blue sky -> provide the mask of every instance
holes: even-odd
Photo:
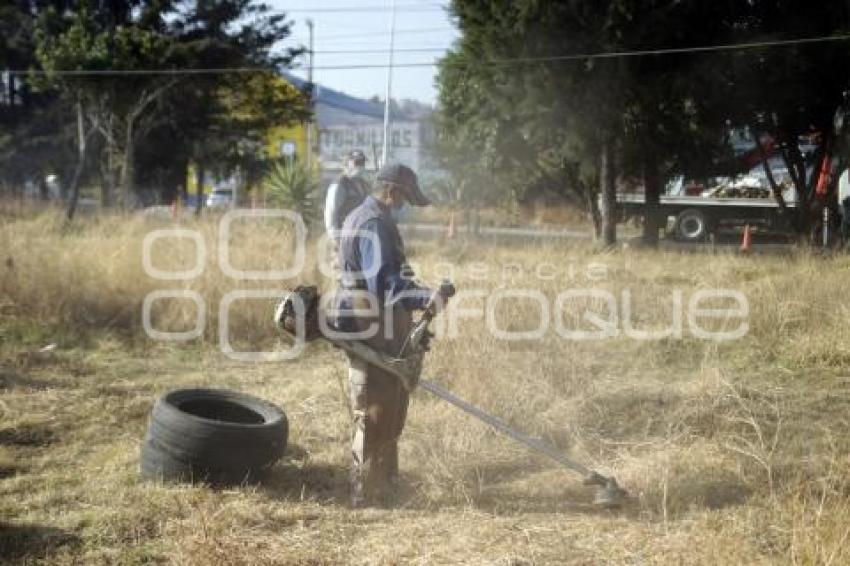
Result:
[[[308,45],[308,29],[304,21],[311,18],[315,25],[315,63],[314,82],[358,97],[385,96],[386,68],[372,69],[327,69],[322,67],[343,67],[355,65],[386,65],[388,61],[390,36],[391,0],[267,0],[273,9],[285,12],[294,23],[292,34],[283,46]],[[431,63],[438,59],[458,36],[445,9],[446,0],[396,0],[396,42],[395,63]],[[394,68],[392,96],[397,99],[408,98],[430,103],[435,102],[437,93],[434,85],[436,66]],[[306,55],[303,60],[304,69],[297,70],[296,74],[306,78]],[[366,53],[352,53],[352,51],[369,51]]]

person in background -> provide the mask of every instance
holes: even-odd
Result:
[[[348,214],[363,202],[367,195],[372,191],[365,174],[366,158],[365,154],[362,150],[354,149],[348,154],[343,174],[333,183],[329,186],[325,200],[324,217],[325,227],[335,246],[339,241],[339,232]]]
[[[838,200],[841,217],[841,233],[844,247],[850,245],[850,169],[843,172],[839,179],[838,188]]]

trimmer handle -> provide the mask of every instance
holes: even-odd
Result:
[[[423,316],[426,320],[430,321],[437,312],[438,303],[444,303],[446,299],[453,297],[456,293],[456,288],[449,280],[443,280],[438,288],[434,292],[424,310]]]
[[[420,318],[413,326],[401,348],[399,355],[400,358],[405,358],[409,356],[421,346],[424,350],[428,349],[429,341],[431,334],[428,329],[430,323],[436,315],[439,307],[444,303],[444,300],[453,296],[456,292],[454,285],[445,279],[440,285],[438,289],[433,292]]]
[[[448,280],[443,280],[440,285],[437,291],[438,295],[443,298],[449,298],[453,297],[456,293],[456,289],[454,285]]]

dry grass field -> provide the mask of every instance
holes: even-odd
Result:
[[[275,289],[321,279],[312,243],[302,274],[290,281],[238,281],[221,272],[217,219],[185,220],[178,226],[199,231],[208,250],[203,273],[191,280],[158,281],[144,273],[143,240],[152,229],[178,227],[166,221],[132,217],[90,217],[66,227],[58,214],[3,213],[0,222],[0,562],[59,564],[694,564],[743,563],[848,564],[850,554],[850,256],[823,257],[801,250],[774,256],[682,254],[631,249],[601,252],[582,242],[486,247],[471,241],[412,243],[409,252],[423,280],[434,281],[451,269],[459,290],[480,290],[483,296],[460,298],[441,317],[444,333],[433,345],[424,372],[463,397],[618,479],[631,495],[622,511],[598,511],[577,477],[504,438],[422,390],[414,395],[401,447],[404,494],[397,509],[348,510],[346,495],[348,417],[344,391],[345,357],[324,344],[311,344],[299,358],[278,364],[229,360],[219,349],[219,304],[227,292],[239,289]],[[138,448],[154,399],[171,388],[195,385],[233,388],[272,400],[286,410],[292,426],[288,453],[262,485],[229,490],[139,482]],[[209,316],[202,338],[184,343],[153,341],[141,331],[144,296],[156,289],[194,290],[203,298]],[[280,220],[234,222],[229,263],[241,270],[279,269],[291,260],[285,249],[293,234]],[[750,307],[746,317],[701,318],[696,322],[713,331],[750,327],[741,339],[719,342],[693,335],[686,308],[697,291],[717,288],[741,291]],[[245,351],[278,348],[270,316],[272,300],[246,299],[234,301],[228,327],[234,348]],[[618,313],[617,336],[590,341],[561,336],[557,329],[595,329],[591,315],[607,316],[608,303],[566,299],[555,309],[557,295],[585,288],[612,293]],[[482,306],[510,288],[532,290],[552,308],[545,331],[527,340],[505,340],[487,330],[531,331],[541,325],[538,306],[528,300],[504,298],[487,319]],[[154,327],[176,331],[193,327],[197,307],[186,299],[161,299],[152,308]],[[191,239],[154,241],[150,257],[160,270],[190,269],[196,261]],[[627,334],[622,310],[629,306],[632,331],[668,327],[678,312],[684,319],[682,336],[643,341]]]

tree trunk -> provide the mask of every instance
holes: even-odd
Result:
[[[13,107],[16,105],[15,94],[16,74],[12,73],[5,73],[5,77],[7,78],[8,82],[8,101],[9,105]]]
[[[127,126],[125,133],[124,148],[124,152],[122,159],[121,173],[119,183],[119,187],[122,208],[126,207],[130,200],[134,187],[134,137],[132,123]]]
[[[642,239],[645,244],[650,247],[657,247],[659,239],[658,237],[659,229],[659,211],[661,187],[658,164],[653,156],[645,156],[643,166],[643,176],[645,195],[644,218]]]
[[[822,140],[815,153],[812,174],[809,179],[803,178],[803,184],[805,192],[803,200],[798,202],[797,211],[798,232],[802,234],[809,234],[811,244],[817,245],[819,228],[822,224],[822,217],[823,205],[817,201],[816,187],[820,179],[822,167],[829,156],[828,148],[831,142],[827,138]],[[797,146],[793,147],[798,156],[797,160],[802,161],[802,155]]]
[[[111,149],[107,147],[106,152],[101,161],[101,207],[105,209],[111,206],[113,193],[113,159]]]
[[[778,205],[783,215],[787,215],[788,211],[785,199],[781,189],[776,182],[769,163],[769,157],[767,154],[760,135],[757,135],[757,142],[762,161],[763,169],[772,191],[774,198]]]
[[[82,104],[79,100],[76,105],[77,121],[77,127],[78,161],[68,190],[69,196],[67,215],[68,220],[72,220],[75,214],[79,193],[79,183],[85,164],[87,149],[87,138],[84,125],[84,118]]]
[[[805,206],[805,172],[801,179],[796,162],[792,160],[790,153],[786,147],[782,147],[781,152],[782,158],[794,186],[797,205],[790,212],[791,224],[794,231],[800,236],[805,231],[802,220],[803,215],[801,212]]]
[[[200,216],[204,201],[204,186],[205,168],[202,162],[198,161],[196,164],[196,168],[195,172],[196,176],[196,190],[197,200],[195,212],[196,216]]]
[[[594,239],[598,241],[601,237],[602,229],[601,217],[598,198],[599,192],[593,189],[595,183],[592,182],[588,183],[584,183],[583,195],[588,216],[592,224]]]
[[[39,180],[38,178],[39,186],[39,192],[40,200],[45,202],[49,200],[49,188],[43,171],[39,171]]]
[[[242,191],[241,189],[244,177],[242,174],[242,170],[238,166],[235,175],[235,182],[233,185],[233,190],[230,205],[230,209],[238,208],[238,203],[241,196]]]
[[[617,223],[616,212],[616,170],[614,160],[613,142],[609,139],[604,142],[600,159],[600,191],[602,196],[600,206],[600,212],[602,223],[602,241],[605,246],[612,246],[616,244],[616,227]]]

